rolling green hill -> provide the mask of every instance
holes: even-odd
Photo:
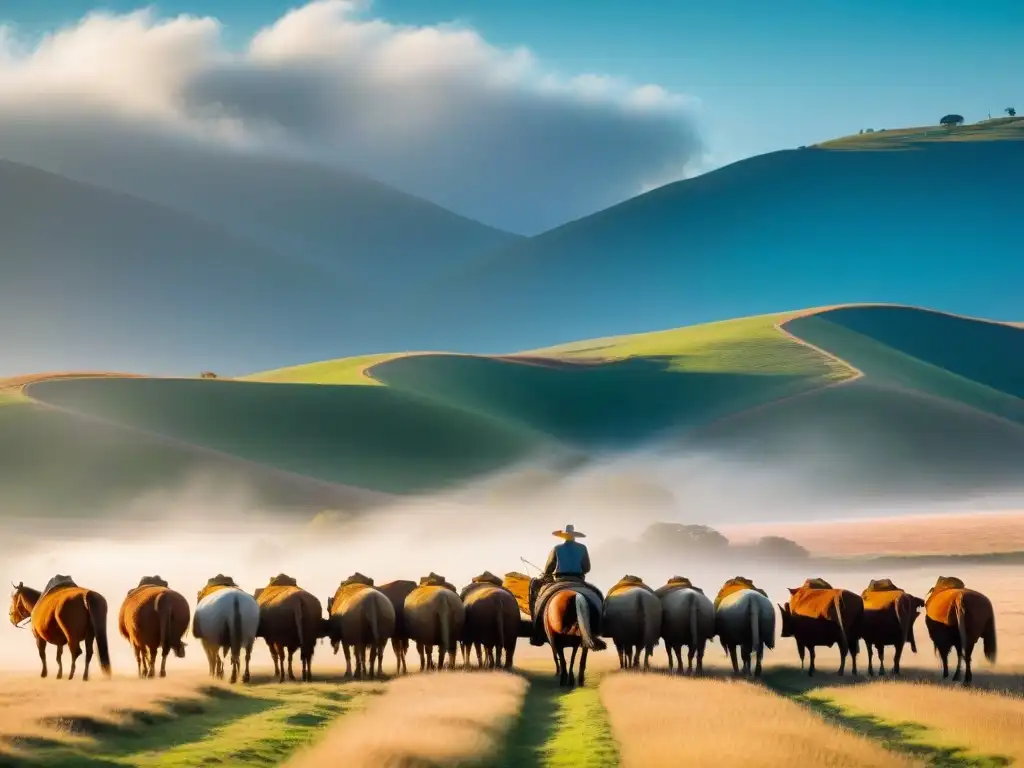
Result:
[[[101,418],[130,434],[155,435],[322,481],[393,493],[413,493],[443,489],[538,457],[571,466],[588,458],[650,445],[734,454],[767,466],[788,462],[828,478],[832,492],[901,494],[929,488],[945,492],[992,491],[1015,486],[1024,468],[1024,329],[908,307],[885,305],[857,305],[751,317],[654,333],[597,339],[499,357],[431,353],[387,354],[314,363],[228,381],[128,378],[54,379],[27,386],[29,399],[70,412]],[[172,460],[128,443],[139,485],[161,483],[159,466]],[[82,440],[38,440],[40,444],[62,443],[61,474],[82,473],[73,457]],[[44,456],[38,447],[27,457],[4,456],[8,477]],[[22,402],[2,411],[57,418],[48,408]],[[0,433],[37,434],[41,427],[0,421]]]

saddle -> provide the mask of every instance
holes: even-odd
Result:
[[[294,578],[282,573],[270,578],[268,583],[268,587],[297,587],[297,580]]]
[[[751,579],[741,576],[737,576],[727,581],[720,590],[714,602],[714,606],[717,611],[723,599],[729,595],[735,592],[748,589],[757,592],[766,597],[768,597],[767,593],[763,590],[756,587]]]
[[[833,589],[832,584],[821,578],[809,578],[804,583],[802,587],[804,589]]]
[[[547,603],[554,595],[568,589],[572,589],[580,591],[598,612],[602,612],[604,600],[604,595],[598,588],[582,579],[574,577],[557,577],[552,581],[531,580],[531,617],[535,622],[539,616],[543,616]]]
[[[460,599],[465,600],[468,595],[473,591],[482,587],[496,587],[505,589],[504,585],[501,579],[488,571],[471,579],[471,583],[465,587],[460,593]]]
[[[145,587],[153,586],[158,587],[169,588],[168,582],[162,579],[158,576],[145,576],[141,578],[137,586],[128,590],[127,594],[130,595],[134,592]]]
[[[235,587],[239,586],[235,582],[232,577],[221,574],[217,574],[217,575],[209,579],[206,586],[211,587],[219,586],[226,587]]]
[[[68,587],[77,587],[77,585],[71,576],[57,574],[48,581],[41,594],[40,599],[51,592],[60,589]]]
[[[702,589],[693,585],[688,578],[678,576],[674,576],[669,579],[665,585],[655,590],[655,594],[660,598],[675,591],[683,589],[691,589],[704,595],[704,593]]]
[[[458,591],[453,584],[447,581],[444,577],[433,572],[428,575],[419,579],[419,587],[430,586],[443,587],[457,593]]]
[[[887,579],[871,580],[868,586],[864,591],[864,594],[871,592],[878,592],[901,591],[890,579],[886,578]]]
[[[653,593],[655,591],[645,584],[641,578],[636,576],[627,574],[620,579],[608,592],[608,597],[619,591],[627,588],[636,587],[642,588]]]
[[[374,586],[374,579],[364,575],[359,572],[356,572],[340,583],[339,587],[354,585]]]

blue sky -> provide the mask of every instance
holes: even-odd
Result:
[[[422,24],[456,20],[473,27],[495,46],[527,46],[548,66],[565,73],[598,72],[656,84],[700,98],[700,125],[706,141],[718,162],[822,140],[866,127],[892,127],[933,122],[950,110],[973,120],[1000,113],[1005,106],[1024,107],[1024,44],[1024,1],[976,0],[969,2],[903,0],[849,2],[796,0],[669,0],[660,1],[596,0],[377,0],[368,12],[396,23]],[[225,23],[227,39],[241,43],[252,32],[300,3],[275,0],[164,0],[153,5],[161,15],[183,12],[215,16]],[[26,33],[77,21],[93,7],[126,12],[145,3],[115,0],[97,5],[87,0],[0,0],[0,20],[17,24]]]

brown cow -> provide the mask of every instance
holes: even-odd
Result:
[[[406,626],[410,640],[414,641],[420,656],[421,670],[435,668],[432,654],[434,646],[438,647],[438,669],[443,668],[446,652],[448,656],[447,668],[454,669],[458,644],[462,634],[465,618],[465,609],[454,587],[442,577],[433,573],[420,579],[420,584],[406,598],[404,606]]]
[[[287,649],[289,680],[296,681],[293,670],[293,659],[296,649],[300,654],[302,681],[312,682],[311,663],[317,640],[326,635],[326,626],[320,601],[312,594],[298,587],[296,580],[282,573],[270,579],[267,587],[257,589],[254,594],[260,613],[259,625],[256,636],[264,638],[271,653],[279,683],[284,681],[284,657]]]
[[[328,628],[327,633],[336,655],[340,643],[343,647],[346,664],[346,677],[351,676],[351,649],[354,648],[356,656],[356,678],[374,677],[388,640],[394,636],[395,613],[391,601],[372,585],[374,580],[357,572],[341,583],[335,593],[328,602]],[[367,650],[369,650],[369,667],[367,667]]]
[[[485,571],[462,590],[460,595],[465,608],[465,624],[462,640],[464,650],[471,645],[475,648],[479,668],[484,666],[483,658],[486,653],[487,668],[492,669],[499,665],[507,669],[512,669],[519,628],[520,610],[514,594],[502,586],[502,580],[489,572]],[[468,657],[464,665],[469,666]]]
[[[815,671],[815,647],[820,646],[830,647],[838,643],[840,654],[839,676],[844,675],[847,653],[851,658],[853,675],[857,675],[856,657],[859,650],[859,639],[864,607],[863,599],[858,595],[847,590],[833,588],[823,578],[808,579],[800,588],[790,588],[791,598],[784,606],[779,605],[782,615],[781,637],[794,637],[802,665],[806,648],[810,656],[809,676],[813,676]]]
[[[107,678],[111,675],[106,624],[108,607],[105,598],[97,592],[77,586],[70,576],[56,575],[47,584],[42,593],[20,583],[14,586],[8,617],[15,627],[26,621],[30,625],[42,665],[41,677],[47,677],[46,648],[48,643],[56,646],[57,680],[63,677],[62,655],[65,644],[70,649],[72,661],[68,680],[73,679],[83,642],[85,646],[85,663],[82,680],[87,681],[95,642],[102,672]]]
[[[986,659],[993,664],[996,660],[997,648],[994,611],[991,601],[984,594],[967,588],[959,578],[939,576],[935,586],[927,594],[925,604],[926,615],[925,620],[929,634],[941,659],[944,679],[949,677],[948,656],[951,648],[957,651],[957,666],[952,680],[959,681],[962,661],[966,665],[964,684],[970,684],[973,678],[971,664],[973,649],[980,638],[983,642],[983,649]]]
[[[916,641],[913,632],[913,626],[924,601],[895,586],[890,579],[871,580],[862,594],[864,609],[861,635],[865,643],[868,662],[868,673],[873,676],[873,650],[877,649],[879,660],[879,675],[884,675],[884,646],[894,646],[893,675],[900,675],[900,663],[905,644],[909,641],[912,653],[917,653]]]
[[[382,585],[378,588],[390,601],[395,613],[395,623],[392,638],[392,647],[396,658],[397,674],[408,674],[406,659],[409,646],[409,638],[405,621],[405,600],[411,592],[417,588],[417,583],[410,580],[396,580]],[[382,657],[378,657],[378,676],[382,675]]]
[[[121,606],[118,619],[120,634],[128,640],[135,654],[140,677],[154,677],[158,649],[162,652],[159,677],[166,677],[166,661],[172,648],[178,658],[184,658],[186,644],[181,640],[188,628],[191,616],[189,604],[183,595],[168,588],[168,583],[157,576],[141,578],[137,587],[129,590]]]

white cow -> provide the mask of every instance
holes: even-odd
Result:
[[[755,587],[751,581],[739,577],[726,582],[719,594],[715,615],[715,629],[723,647],[730,656],[735,675],[740,673],[737,657],[737,646],[743,655],[743,674],[751,674],[751,654],[755,654],[756,662],[753,674],[759,677],[761,673],[764,648],[774,649],[775,635],[775,610],[771,600]]]
[[[232,684],[238,681],[241,651],[245,650],[245,666],[242,681],[248,684],[250,677],[250,660],[259,625],[260,612],[255,598],[241,589],[228,577],[217,576],[201,592],[194,616],[192,634],[201,641],[208,659],[210,675],[222,679],[224,675],[224,666],[219,652],[223,650],[225,658],[230,650],[232,669],[230,680]]]

